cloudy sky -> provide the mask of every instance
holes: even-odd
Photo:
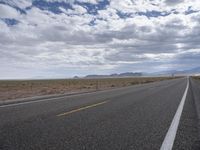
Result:
[[[136,72],[155,72],[165,70],[179,70],[192,68],[200,66],[200,0],[0,0],[0,79],[13,78],[58,78],[71,77],[75,75],[82,76],[88,74],[105,74],[125,72],[129,71]]]

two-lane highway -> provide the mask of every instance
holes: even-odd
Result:
[[[0,149],[4,150],[43,150],[48,149],[52,150],[56,149],[71,150],[92,150],[96,149],[101,150],[123,150],[148,150],[171,149],[168,143],[172,143],[173,149],[183,149],[190,150],[200,149],[199,145],[198,114],[196,110],[196,104],[194,100],[193,84],[186,78],[177,79],[127,87],[112,90],[55,98],[38,101],[27,102],[0,106]]]

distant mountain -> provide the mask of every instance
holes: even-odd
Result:
[[[158,72],[150,73],[132,72],[128,72],[117,74],[118,73],[107,75],[98,75],[94,74],[92,75],[88,75],[82,78],[89,78],[87,79],[98,78],[118,78],[129,77],[133,77],[150,76],[169,76],[176,75],[174,76],[179,75],[200,75],[200,67],[198,67],[194,68],[185,70],[170,70]],[[74,78],[79,79],[77,78],[81,78],[82,77],[75,76]]]
[[[108,75],[88,75],[83,78],[110,78],[113,77],[111,78],[115,77],[113,78],[122,77],[138,77],[144,75],[142,73],[136,72],[135,73],[131,72],[127,72],[118,74],[117,73]]]
[[[79,79],[79,77],[77,76],[72,77],[75,79]]]
[[[170,75],[178,73],[177,72],[177,70],[168,70],[164,71],[156,72],[151,73],[147,73],[147,75],[158,75],[156,76],[165,75]]]
[[[83,78],[107,78],[111,76],[109,75],[97,75],[93,74],[95,75],[88,75]]]
[[[196,74],[200,73],[200,67],[195,67],[197,68],[188,69],[190,70],[178,71],[181,73],[195,74]]]
[[[191,75],[200,74],[200,67],[198,67],[194,68],[185,70],[172,70],[157,72],[152,73],[149,75]]]
[[[129,77],[134,76],[142,76],[142,73],[135,72],[137,73],[129,72],[125,72],[127,73],[122,73],[117,75],[117,76],[124,77],[128,77],[131,76]]]

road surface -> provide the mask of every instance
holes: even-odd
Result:
[[[176,79],[116,89],[91,93],[55,98],[51,98],[39,101],[35,101],[5,105],[0,106],[0,150],[160,150],[180,149],[191,150],[200,150],[199,134],[200,96],[200,82],[189,78]]]

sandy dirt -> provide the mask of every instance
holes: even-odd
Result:
[[[151,82],[164,80],[169,79],[171,79],[171,77],[155,77],[153,78],[117,78],[95,79],[72,79],[44,80],[4,80],[0,81],[0,101],[3,101],[13,99],[23,98],[37,96],[45,95],[58,94],[66,94],[91,91],[99,90],[103,90],[113,88],[128,86],[137,84],[141,84]]]

